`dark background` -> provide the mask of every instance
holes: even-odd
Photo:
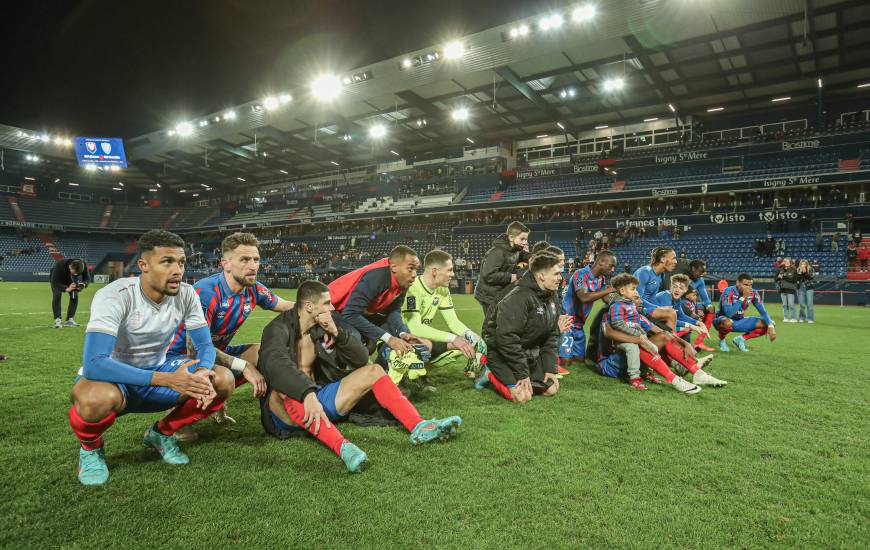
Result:
[[[343,71],[539,13],[554,2],[503,0],[442,0],[437,2],[381,0],[204,0],[148,1],[140,0],[57,2],[37,1],[4,3],[0,20],[0,36],[6,53],[0,74],[0,123],[66,135],[107,135],[128,138],[173,125],[178,120],[216,111],[307,82],[315,72],[326,70]]]

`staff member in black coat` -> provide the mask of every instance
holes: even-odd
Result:
[[[557,374],[557,349],[560,336],[559,319],[561,312],[553,298],[561,280],[561,264],[559,258],[546,252],[531,257],[529,272],[523,275],[512,290],[498,303],[486,322],[483,336],[488,348],[488,367],[483,368],[475,383],[476,389],[482,389],[489,384],[505,398],[516,403],[527,403],[534,394],[552,396],[560,390]]]
[[[492,246],[486,253],[481,266],[474,296],[483,308],[485,319],[489,309],[495,302],[501,290],[517,280],[518,263],[527,259],[528,249],[529,228],[522,223],[514,220],[508,225],[506,234],[502,235],[495,239]]]
[[[55,328],[79,326],[74,320],[78,302],[78,293],[89,285],[91,281],[89,272],[86,263],[81,259],[64,259],[56,262],[50,273],[50,283],[53,295],[52,308],[55,321]],[[61,320],[61,298],[64,292],[69,293],[69,302],[67,312],[67,319],[65,323]]]

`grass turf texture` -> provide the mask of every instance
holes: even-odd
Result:
[[[709,370],[732,383],[725,390],[706,389],[697,396],[684,396],[663,385],[642,393],[583,368],[563,380],[561,393],[553,399],[539,398],[524,406],[510,405],[491,391],[476,393],[458,368],[432,374],[438,392],[416,403],[424,418],[459,414],[464,422],[457,440],[413,449],[404,430],[340,425],[345,435],[368,453],[371,461],[362,475],[349,475],[337,457],[312,439],[276,440],[263,435],[250,384],[242,387],[229,404],[238,424],[227,428],[206,420],[199,425],[200,440],[181,446],[191,456],[191,465],[172,468],[140,443],[144,429],[161,414],[122,416],[106,435],[110,481],[103,487],[85,488],[75,479],[78,446],[67,424],[68,394],[81,357],[84,327],[52,329],[48,284],[0,283],[0,352],[11,357],[1,364],[0,409],[3,454],[0,538],[7,547],[267,546],[272,547],[567,547],[576,545],[638,547],[755,547],[760,546],[861,547],[870,539],[867,400],[870,390],[866,369],[868,309],[817,307],[816,325],[780,323],[777,343],[753,339],[750,354],[719,354]],[[237,343],[256,341],[272,314],[257,308],[236,338]],[[470,296],[456,296],[460,317],[476,329],[483,315]],[[78,321],[86,323],[93,287],[82,293]],[[292,290],[278,293],[292,300]]]

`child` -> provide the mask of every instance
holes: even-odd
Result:
[[[613,279],[612,284],[617,294],[613,300],[602,324],[602,330],[611,345],[601,344],[599,354],[599,370],[604,374],[617,377],[623,369],[628,375],[630,384],[637,389],[642,389],[637,384],[643,385],[640,379],[640,367],[635,358],[664,377],[667,382],[683,393],[692,394],[699,392],[698,384],[722,386],[728,383],[713,377],[701,369],[687,349],[692,349],[690,345],[657,327],[639,311],[636,301],[639,297],[636,289],[638,282],[634,275],[622,274]],[[657,352],[662,349],[666,357],[678,363],[694,376],[694,385],[674,374]],[[625,369],[622,368],[620,355],[617,350],[625,353]],[[620,347],[624,342],[635,346]],[[651,334],[654,341],[648,338],[646,334]]]

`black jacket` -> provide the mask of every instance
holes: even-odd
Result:
[[[299,369],[297,363],[297,344],[302,335],[300,330],[299,313],[295,307],[273,319],[263,330],[258,362],[258,368],[266,380],[270,390],[276,390],[298,401],[302,401],[307,394],[316,390],[317,386],[338,380],[360,367],[368,364],[369,354],[363,343],[339,327],[332,349],[325,348],[322,339],[324,332],[320,326],[313,327],[308,335],[314,343],[316,356],[311,368],[314,380],[310,378]]]
[[[815,285],[816,273],[811,267],[806,273],[797,272],[798,282],[798,286],[803,285],[807,289],[814,289]]]
[[[798,276],[797,271],[794,267],[786,269],[784,268],[780,268],[778,273],[776,279],[780,292],[790,294],[795,294],[798,286]]]
[[[539,363],[545,372],[557,374],[557,350],[560,334],[558,326],[558,319],[561,311],[556,305],[552,292],[539,287],[531,273],[527,273],[495,307],[495,312],[486,322],[483,336],[489,350],[488,356],[492,368],[496,368],[500,364],[509,369],[517,380],[529,377],[533,368],[530,364],[530,352],[538,353]]]
[[[517,273],[520,259],[527,259],[527,254],[522,250],[511,245],[506,234],[495,239],[492,246],[487,252],[480,268],[479,276],[474,294],[475,298],[482,304],[491,304],[495,303],[499,291],[511,283],[511,276]]]
[[[69,265],[76,260],[75,257],[57,261],[50,272],[50,283],[54,286],[62,286],[67,287],[73,283],[73,278],[69,270]],[[84,260],[79,259],[83,265],[83,271],[76,278],[76,282],[85,287],[90,282],[90,276],[87,264]]]

